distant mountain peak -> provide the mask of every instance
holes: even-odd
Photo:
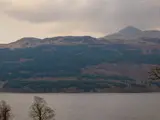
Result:
[[[155,39],[160,39],[160,31],[156,30],[151,30],[143,31],[137,28],[132,26],[127,26],[129,27],[126,27],[120,30],[119,32],[105,36],[104,39],[109,40],[123,40],[121,41],[128,40],[133,40],[131,41],[135,40],[138,41],[142,40],[143,43],[143,38],[152,39],[152,38]]]
[[[125,35],[134,35],[141,34],[143,32],[141,30],[137,28],[132,26],[127,26],[129,27],[126,27],[120,30],[119,33]]]

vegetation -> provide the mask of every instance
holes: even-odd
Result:
[[[37,97],[34,98],[34,103],[32,104],[30,110],[31,108],[30,113],[30,117],[34,120],[53,120],[55,115],[55,114],[54,110],[49,107],[48,107],[46,102],[43,98]]]
[[[153,68],[149,74],[150,78],[152,81],[156,81],[160,80],[160,67],[157,67]]]
[[[7,88],[5,89],[12,88],[23,90],[18,92],[35,92],[46,93],[50,92],[55,93],[59,92],[92,92],[92,91],[96,92],[96,89],[102,89],[114,87],[121,88],[126,88],[127,86],[127,84],[125,82],[117,83],[111,81],[103,80],[98,80],[100,81],[94,80],[69,80],[65,81],[15,81],[7,83],[8,84],[4,87]],[[129,83],[133,81],[128,81]],[[70,90],[70,89],[74,89],[71,91]],[[25,90],[27,91],[22,91]]]
[[[71,45],[65,46],[51,45],[43,46],[32,48],[16,49],[12,50],[8,49],[0,49],[0,57],[1,55],[0,64],[0,86],[2,81],[8,81],[3,86],[4,89],[14,88],[23,90],[26,89],[32,92],[61,92],[65,90],[63,89],[75,88],[79,90],[83,89],[86,92],[90,91],[94,91],[95,88],[99,89],[102,88],[107,88],[111,87],[107,84],[112,84],[115,86],[122,87],[122,88],[126,87],[126,83],[123,81],[136,81],[126,76],[120,76],[112,75],[108,76],[98,75],[93,75],[83,74],[82,70],[88,67],[105,63],[114,63],[140,64],[160,64],[160,59],[159,52],[154,52],[151,54],[143,54],[143,50],[140,48],[134,48],[130,46],[118,44],[110,44],[106,45]],[[51,78],[62,77],[67,80],[61,80],[59,81],[55,80],[45,81],[44,79],[47,77]],[[109,82],[106,80],[119,80],[120,83]],[[33,78],[45,78],[41,81],[37,81]],[[76,78],[74,81],[66,78],[72,77]],[[102,81],[105,85],[103,87],[101,84]]]
[[[103,63],[121,63],[152,64],[160,64],[160,55],[159,57],[156,53],[150,54],[142,54],[142,51],[139,49],[133,50],[129,50],[128,47],[124,46],[117,45],[99,46],[92,47],[85,45],[77,45],[73,46],[43,46],[34,48],[18,49],[13,50],[5,49],[0,49],[0,54],[1,58],[0,63],[0,69],[1,71],[0,76],[0,80],[11,80],[19,78],[41,77],[50,77],[55,76],[53,77],[62,76],[77,76],[81,75],[81,69],[86,67]]]
[[[0,120],[10,120],[12,116],[12,113],[10,105],[8,105],[5,101],[1,101],[0,104]]]
[[[160,67],[158,66],[154,68],[150,71],[152,72],[149,72],[149,78],[148,85],[154,84],[158,86],[159,88],[160,86]]]
[[[42,98],[35,96],[34,99],[34,101],[30,108],[30,113],[29,111],[30,115],[29,113],[30,117],[34,120],[54,120],[55,115],[55,111],[47,105],[46,101]],[[0,104],[0,120],[9,120],[13,117],[12,112],[10,105],[5,102],[6,101],[1,101]]]

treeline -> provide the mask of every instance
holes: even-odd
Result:
[[[25,81],[21,80],[23,81],[10,81],[3,87],[6,89],[12,88],[17,89],[22,89],[20,90],[27,89],[29,93],[30,92],[43,92],[41,93],[50,92],[56,93],[59,92],[97,92],[95,91],[103,89],[108,88],[112,88],[113,86],[119,88],[123,88],[127,87],[127,83],[126,85],[125,81],[121,80],[121,82],[117,82],[105,80],[74,80],[56,81]],[[129,83],[133,81],[129,80],[128,80]],[[135,83],[134,80],[133,83]]]
[[[34,96],[34,101],[30,107],[29,114],[30,118],[33,120],[54,120],[55,115],[55,111],[50,107],[48,105],[46,101],[42,98],[36,96],[35,98]],[[13,115],[11,106],[4,101],[1,101],[0,104],[0,120],[9,120],[13,119],[14,115]]]

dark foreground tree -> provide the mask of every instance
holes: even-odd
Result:
[[[12,116],[11,109],[11,108],[5,101],[1,101],[0,104],[0,120],[10,120]]]
[[[34,120],[54,120],[55,114],[54,110],[52,108],[48,107],[46,101],[42,98],[38,97],[34,97],[34,101],[30,108],[30,117]]]
[[[155,81],[160,80],[160,67],[156,67],[152,69],[150,73],[149,71],[149,78],[151,81]]]

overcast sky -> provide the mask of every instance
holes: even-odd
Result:
[[[160,29],[160,0],[0,0],[0,43],[6,43],[17,40],[22,37],[38,37],[40,38],[57,36],[76,35],[90,35],[96,37],[103,36],[116,31],[126,26],[132,25],[141,29]]]

